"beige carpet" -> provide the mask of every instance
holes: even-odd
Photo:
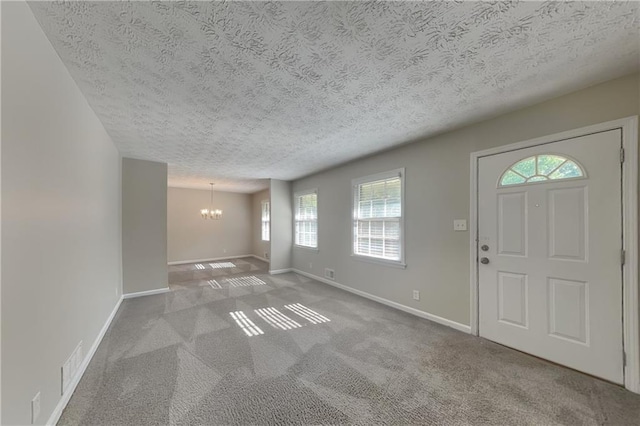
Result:
[[[267,275],[265,263],[252,259],[233,259],[233,267],[207,264],[170,267],[171,293],[125,300],[61,419],[60,424],[113,425],[342,424],[513,425],[586,424],[635,425],[640,424],[640,397],[619,387],[387,307],[292,273],[274,276]]]

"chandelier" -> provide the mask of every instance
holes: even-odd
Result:
[[[215,219],[213,220],[221,219],[223,214],[222,210],[213,208],[213,187],[214,183],[210,183],[211,187],[210,205],[208,209],[206,208],[201,210],[200,212],[203,219]]]

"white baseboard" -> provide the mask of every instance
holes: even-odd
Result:
[[[282,274],[285,273],[291,272],[294,270],[291,268],[285,268],[287,269],[269,270],[269,274],[272,275]]]
[[[221,257],[214,258],[198,259],[190,260],[174,261],[168,262],[168,266],[177,265],[207,262],[233,259],[251,257],[256,257],[255,255],[245,254],[246,255],[241,255]]]
[[[224,257],[201,259],[190,260],[174,261],[168,262],[168,266],[187,264],[196,263],[200,263],[216,261],[235,259],[242,258],[252,257],[265,262],[269,263],[268,259],[258,256],[254,254],[249,254],[245,255],[241,255]]]
[[[250,256],[262,261],[267,262],[265,263],[270,263],[269,259],[252,254],[251,256],[250,254]]]
[[[463,324],[441,317],[392,301],[363,291],[352,288],[328,279],[305,272],[294,268],[293,272],[335,287],[360,296],[414,315],[458,330],[467,333],[471,333],[471,329],[470,326]]]
[[[165,288],[151,290],[132,293],[123,294],[122,298],[125,299],[135,298],[139,297],[152,295],[165,293],[171,291],[169,287]]]
[[[56,425],[78,384],[83,375],[114,318],[122,302],[124,297],[120,297],[92,345],[85,357],[75,376],[68,386],[66,391],[63,395],[45,425]]]

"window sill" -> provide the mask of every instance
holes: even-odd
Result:
[[[351,257],[356,260],[368,263],[376,264],[390,267],[400,269],[406,269],[406,264],[401,261],[397,261],[389,260],[378,258],[352,254]]]
[[[316,247],[311,247],[298,245],[294,244],[294,248],[310,251],[314,252],[318,252],[320,250]]]

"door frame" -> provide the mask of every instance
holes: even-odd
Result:
[[[479,335],[479,282],[478,259],[478,175],[480,158],[592,134],[618,129],[622,130],[622,144],[625,154],[625,160],[622,164],[622,203],[623,249],[626,255],[625,263],[623,267],[623,347],[626,364],[624,368],[624,385],[626,389],[640,394],[640,317],[639,313],[640,295],[638,280],[638,249],[639,245],[638,224],[638,115],[594,125],[484,150],[471,153],[470,176],[470,227],[469,231],[470,257],[470,334]]]

